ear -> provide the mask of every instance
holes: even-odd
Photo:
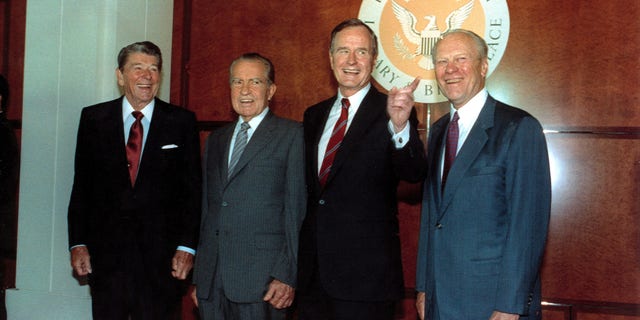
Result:
[[[273,83],[269,86],[268,91],[268,99],[266,100],[270,101],[274,94],[275,94],[277,87],[275,83]]]
[[[481,64],[481,75],[484,77],[482,78],[486,78],[488,71],[488,60],[487,58],[483,58]]]
[[[115,72],[116,74],[116,76],[119,86],[124,86],[124,76],[122,72],[119,68],[116,68]]]
[[[330,49],[329,51],[330,67],[333,71],[334,60],[333,55]]]

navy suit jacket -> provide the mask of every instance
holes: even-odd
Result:
[[[488,319],[493,310],[528,315],[532,318],[540,318],[540,279],[538,274],[547,234],[551,193],[549,163],[545,138],[539,122],[525,111],[508,106],[495,100],[489,96],[477,120],[460,150],[450,170],[445,188],[441,191],[440,162],[449,116],[444,116],[433,125],[428,142],[429,173],[425,184],[421,222],[417,272],[417,291],[426,292],[426,309],[429,319]]]
[[[269,111],[251,137],[231,176],[227,177],[230,144],[234,130],[235,122],[213,132],[207,140],[204,161],[204,182],[201,233],[194,273],[194,282],[197,286],[197,294],[200,299],[210,299],[210,291],[222,285],[227,298],[237,303],[254,303],[261,302],[271,280],[276,279],[291,286],[296,287],[298,243],[300,227],[305,214],[306,202],[302,126],[298,122],[278,117]],[[222,283],[214,283],[216,279],[221,279]]]
[[[387,96],[371,87],[356,113],[333,162],[325,187],[321,188],[318,177],[318,144],[331,108],[336,99],[335,96],[307,109],[304,115],[307,179],[309,190],[308,210],[301,233],[299,275],[299,293],[309,289],[314,270],[318,270],[321,282],[327,293],[333,298],[360,301],[385,301],[401,299],[404,295],[397,213],[397,200],[396,193],[399,180],[421,181],[427,171],[423,143],[418,137],[416,116],[412,114],[410,139],[404,148],[396,151],[388,127],[389,118],[386,111]]]
[[[75,160],[75,174],[68,215],[69,247],[81,244],[88,246],[93,271],[91,275],[92,281],[110,281],[110,275],[132,262],[121,254],[136,246],[141,254],[139,262],[150,279],[155,279],[150,284],[154,289],[169,290],[177,285],[171,276],[171,260],[179,245],[196,249],[201,201],[201,175],[199,138],[195,125],[195,116],[192,112],[156,99],[150,128],[145,128],[147,135],[135,187],[131,186],[127,163],[122,114],[122,97],[115,100],[84,108],[82,112],[78,132]]]

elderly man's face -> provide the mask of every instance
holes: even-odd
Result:
[[[262,112],[267,107],[269,101],[275,93],[277,86],[269,81],[267,75],[267,68],[261,61],[255,60],[239,60],[232,66],[230,81],[232,106],[236,113],[242,117],[244,121],[248,121]]]
[[[376,58],[373,54],[372,49],[371,37],[367,29],[361,26],[355,26],[346,28],[337,33],[333,42],[333,49],[330,53],[330,61],[333,72],[343,96],[348,97],[354,94],[367,85],[370,81],[372,71]]]
[[[158,60],[155,56],[142,53],[131,53],[128,57],[124,66],[123,70],[117,69],[116,72],[118,83],[123,89],[127,99],[134,109],[140,110],[154,99],[158,91],[161,79],[161,73],[158,64]]]
[[[445,96],[449,99],[456,109],[463,106],[479,92],[485,87],[485,79],[488,68],[488,62],[486,58],[480,58],[480,54],[477,50],[472,39],[467,34],[457,34],[452,34],[439,41],[437,45],[437,51],[435,59],[435,69],[436,79],[440,88]]]

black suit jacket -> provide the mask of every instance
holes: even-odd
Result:
[[[122,114],[122,98],[84,108],[81,115],[76,148],[74,183],[68,212],[69,246],[84,244],[88,247],[93,270],[92,278],[108,281],[109,275],[130,263],[122,253],[137,248],[140,255],[138,263],[144,264],[144,269],[160,288],[173,282],[171,278],[171,259],[180,244],[196,249],[201,201],[201,173],[199,149],[199,139],[195,126],[195,114],[157,99],[150,127],[145,129],[147,136],[135,187],[131,186],[127,165]]]
[[[410,140],[403,149],[395,150],[388,127],[389,118],[386,111],[387,96],[371,87],[355,115],[336,156],[325,187],[321,188],[318,179],[318,144],[332,105],[337,100],[335,96],[307,109],[304,115],[304,130],[306,149],[306,164],[309,193],[308,212],[302,228],[299,258],[299,291],[308,290],[313,272],[317,269],[322,285],[330,296],[340,299],[363,301],[397,300],[403,297],[403,282],[398,224],[396,191],[399,180],[420,181],[427,170],[423,144],[418,135],[416,117],[412,115]]]

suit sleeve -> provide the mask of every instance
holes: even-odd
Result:
[[[284,210],[285,220],[286,245],[279,254],[276,264],[270,273],[272,277],[293,287],[296,287],[297,269],[297,260],[299,237],[300,230],[305,214],[307,197],[306,188],[303,133],[301,125],[297,125],[292,132],[292,137],[291,146],[288,151],[285,178],[286,184],[285,189],[284,200],[285,206]]]
[[[522,314],[526,312],[537,279],[546,239],[550,214],[551,188],[549,162],[545,138],[540,124],[533,117],[524,117],[517,126],[510,148],[507,164],[505,195],[507,200],[508,227],[507,242],[504,248],[502,259],[501,274],[496,293],[495,302],[495,308],[499,311]]]
[[[410,182],[419,182],[423,180],[427,173],[427,165],[426,156],[424,150],[424,144],[420,138],[417,130],[418,126],[418,122],[415,109],[413,109],[409,120],[410,122],[410,138],[407,144],[402,148],[393,151],[393,163],[395,174],[398,179]]]
[[[189,113],[184,130],[186,135],[185,144],[185,149],[184,170],[181,183],[183,192],[184,212],[183,212],[181,233],[179,236],[179,245],[191,248],[196,249],[198,240],[201,208],[202,182],[202,173],[200,155],[200,150],[199,135],[196,126],[196,121],[194,113]]]
[[[88,193],[91,188],[90,184],[91,180],[91,138],[90,120],[85,109],[81,114],[80,122],[77,137],[74,168],[75,172],[68,213],[68,225],[69,247],[81,244],[87,244],[87,212],[89,204]]]

